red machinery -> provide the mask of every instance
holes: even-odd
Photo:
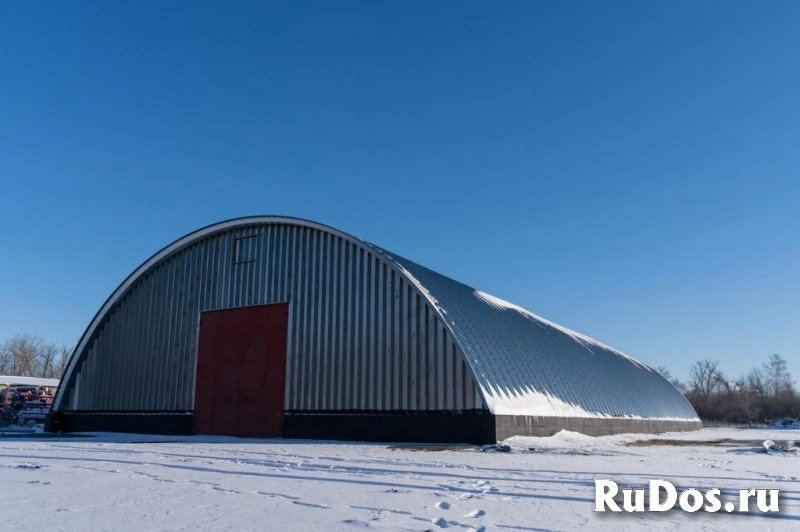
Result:
[[[58,380],[52,379],[42,379],[26,377],[0,377],[0,426],[31,426],[43,423],[51,407],[58,384]]]

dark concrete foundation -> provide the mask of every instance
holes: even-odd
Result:
[[[283,420],[283,438],[383,442],[446,443],[471,443],[475,444],[494,443],[495,425],[493,416],[487,412],[454,413],[448,412],[410,413],[381,413],[285,413]],[[68,412],[64,413],[51,413],[44,426],[47,432],[110,432],[179,435],[194,435],[194,415],[190,413],[117,413]]]
[[[513,436],[532,436],[547,437],[564,430],[595,436],[629,433],[656,433],[690,431],[702,428],[701,421],[676,421],[615,418],[594,418],[494,415],[487,412],[478,411],[461,413],[441,412],[415,413],[285,413],[283,420],[283,438],[381,442],[452,443],[491,444]],[[118,413],[68,412],[51,414],[46,420],[45,430],[49,432],[110,432],[179,435],[194,435],[194,414],[185,412],[169,413]]]
[[[341,440],[348,441],[439,443],[467,443],[478,444],[495,443],[495,417],[488,412],[484,413],[364,414],[286,414],[284,417],[283,438]]]
[[[545,437],[550,436],[562,430],[572,431],[592,436],[600,436],[624,433],[655,433],[691,431],[702,429],[702,421],[648,420],[644,419],[556,417],[500,415],[495,417],[496,431],[496,437],[499,442],[514,435]]]
[[[193,414],[184,412],[176,413],[99,413],[89,412],[85,413],[71,412],[64,413],[52,412],[45,421],[45,430],[49,432],[109,432],[170,435],[189,435],[193,433]]]

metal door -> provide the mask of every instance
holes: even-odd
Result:
[[[202,312],[200,318],[194,418],[195,433],[255,437],[280,437],[282,433],[285,387],[286,348],[288,323],[288,303],[281,303]]]

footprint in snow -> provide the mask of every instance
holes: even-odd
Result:
[[[214,486],[212,488],[217,491],[219,491],[225,493],[229,493],[238,494],[242,492],[235,490],[233,490],[225,489],[220,487]]]
[[[477,509],[477,510],[470,511],[469,513],[464,516],[464,517],[471,518],[475,518],[484,516],[486,513],[485,511],[481,509]]]
[[[30,463],[22,463],[12,467],[15,467],[19,469],[39,469],[42,467],[40,464]]]
[[[393,509],[372,507],[360,506],[349,506],[349,508],[368,511],[374,513],[383,515],[389,513],[397,514],[402,515],[411,515],[411,512],[401,510]]]
[[[446,502],[442,501],[441,502],[437,502],[435,505],[436,508],[445,510],[450,508],[450,504]]]
[[[441,518],[434,519],[430,522],[436,526],[440,528],[448,528],[448,523],[445,519],[440,517]]]
[[[277,498],[292,499],[297,500],[300,498],[292,496],[283,494],[266,492],[256,491],[255,493],[269,497],[273,498]]]
[[[174,482],[174,480],[160,477],[146,473],[142,472],[135,471],[130,475],[133,477],[150,479],[151,480],[159,482],[172,483]]]
[[[369,523],[362,521],[354,519],[350,519],[342,521],[345,524],[350,525],[354,527],[361,528],[368,528],[370,527]]]
[[[307,503],[294,500],[296,501],[292,501],[294,505],[295,504],[298,505],[303,506],[320,509],[330,509],[329,507],[324,505],[311,503]]]

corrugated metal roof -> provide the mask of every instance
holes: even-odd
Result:
[[[532,314],[526,310],[484,293],[350,235],[321,224],[295,218],[275,216],[254,216],[226,221],[203,228],[177,240],[152,256],[127,278],[108,299],[89,325],[70,360],[64,381],[68,390],[74,381],[75,371],[97,331],[134,285],[149,272],[184,248],[220,232],[255,224],[282,224],[321,230],[369,246],[429,301],[452,336],[492,411],[497,414],[631,417],[670,419],[697,419],[696,413],[680,392],[661,375],[647,366],[608,346]],[[63,407],[65,391],[60,389],[55,401],[56,409]]]
[[[419,286],[441,313],[471,367],[492,411],[497,414],[632,417],[671,419],[697,419],[696,413],[684,396],[662,375],[646,365],[598,341],[537,316],[527,310],[475,289],[385,250],[376,248]]]

